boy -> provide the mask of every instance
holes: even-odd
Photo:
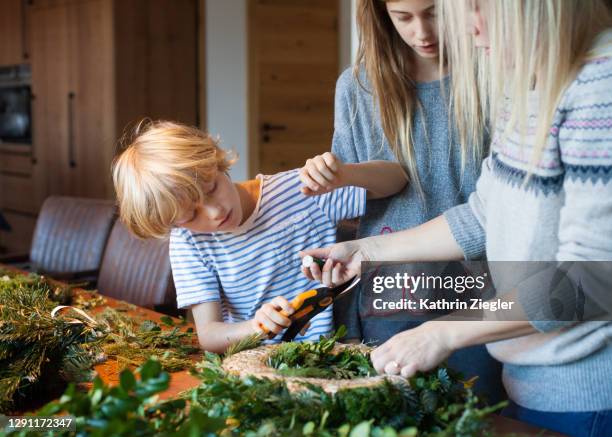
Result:
[[[321,247],[335,242],[335,229],[339,220],[361,216],[365,211],[366,194],[372,198],[385,197],[400,191],[406,184],[405,174],[398,164],[382,161],[359,164],[342,164],[330,153],[310,159],[303,169],[289,171],[240,183],[232,183],[227,172],[233,162],[211,137],[197,129],[166,121],[157,121],[138,128],[133,142],[113,162],[113,178],[120,208],[120,217],[131,231],[142,238],[170,236],[170,257],[177,294],[178,308],[192,308],[199,341],[203,349],[221,354],[232,343],[255,333],[266,332],[278,334],[290,325],[290,320],[280,312],[292,313],[291,300],[301,292],[319,285],[301,275],[299,251],[311,247]],[[298,336],[296,340],[315,339],[333,330],[331,306],[313,319],[305,335]]]

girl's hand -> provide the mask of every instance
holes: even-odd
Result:
[[[291,325],[291,320],[280,311],[284,311],[285,314],[290,315],[294,312],[294,309],[286,298],[281,296],[277,296],[270,302],[263,304],[261,308],[256,312],[254,318],[251,320],[253,329],[257,333],[262,333],[267,334],[272,333],[276,335]]]
[[[300,190],[306,195],[321,195],[343,186],[340,175],[343,164],[336,156],[329,152],[327,152],[306,161],[305,165],[300,171],[300,179],[304,186]]]
[[[412,376],[418,371],[427,371],[433,369],[447,358],[453,351],[449,341],[450,336],[445,333],[447,328],[452,328],[452,322],[427,322],[416,328],[399,333],[371,352],[372,363],[377,372],[381,374],[398,375],[408,378]]]
[[[326,248],[318,249],[309,249],[298,253],[301,258],[307,255],[309,255],[327,260],[322,270],[314,263],[308,268],[302,267],[302,271],[306,277],[312,280],[316,280],[328,287],[333,287],[344,283],[361,273],[361,262],[369,260],[365,245],[360,240],[335,244]]]

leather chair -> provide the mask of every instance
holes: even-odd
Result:
[[[176,297],[169,259],[168,246],[168,241],[151,239],[143,240],[133,236],[118,219],[114,225],[106,247],[97,284],[98,293],[137,305],[174,315],[177,313],[176,306]]]
[[[7,258],[0,258],[0,262],[11,263],[17,267],[63,280],[95,277],[100,267],[107,239],[116,217],[116,208],[114,202],[110,200],[57,196],[51,196],[46,199],[41,208],[35,227],[30,254]]]

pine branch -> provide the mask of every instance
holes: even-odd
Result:
[[[154,321],[149,320],[139,321],[132,318],[128,315],[113,308],[107,308],[95,318],[109,327],[111,333],[103,347],[105,355],[116,359],[121,369],[136,367],[144,363],[151,357],[157,357],[163,369],[167,371],[173,372],[189,368],[194,364],[189,355],[199,352],[199,348],[194,345],[195,334],[192,328],[181,330],[181,325],[176,326],[170,318],[162,319],[162,324],[173,329],[164,329]]]
[[[226,358],[237,353],[247,350],[255,348],[261,345],[265,337],[260,334],[254,334],[231,344],[227,349],[223,357]]]
[[[30,403],[33,396],[39,397],[43,387],[54,387],[78,377],[80,381],[89,376],[95,354],[103,335],[98,327],[92,326],[85,320],[80,323],[72,323],[62,316],[52,317],[50,312],[58,303],[55,299],[64,300],[69,294],[65,288],[52,286],[41,277],[36,275],[24,276],[2,272],[0,276],[0,411],[4,412]],[[70,314],[72,322],[80,316]]]

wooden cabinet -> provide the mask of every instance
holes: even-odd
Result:
[[[30,0],[2,0],[0,3],[0,65],[13,65],[28,62],[29,58],[29,22],[28,7],[31,2]]]
[[[31,10],[32,30],[32,91],[34,95],[34,151],[36,162],[36,175],[41,189],[37,196],[41,202],[49,195],[54,194],[88,197],[108,197],[111,193],[109,168],[112,157],[115,128],[113,102],[115,98],[112,87],[114,80],[113,60],[112,9],[107,0],[89,0],[76,2],[52,2],[48,4],[36,4]]]
[[[197,124],[196,25],[197,5],[195,0],[168,1],[164,0],[88,0],[56,1],[35,1],[31,11],[32,81],[34,100],[34,152],[36,163],[35,175],[41,188],[37,198],[41,201],[51,193],[87,197],[113,197],[110,175],[110,168],[117,142],[127,124],[135,122],[144,117],[173,119],[191,124]]]
[[[27,253],[36,221],[36,213],[38,209],[38,204],[30,194],[34,189],[32,175],[33,167],[29,147],[22,145],[11,145],[1,144],[0,149],[0,206],[3,217],[10,226],[11,230],[0,230],[0,254],[4,250],[8,250],[12,253]]]
[[[114,195],[110,174],[111,163],[119,140],[127,126],[145,117],[170,119],[193,125],[197,124],[198,93],[197,80],[197,0],[34,0],[31,5],[26,3],[29,26],[28,42],[32,79],[32,123],[33,143],[28,152],[29,165],[27,173],[6,175],[0,169],[0,209],[6,214],[23,214],[34,218],[45,198],[51,195],[63,195],[111,199]],[[3,168],[11,165],[4,156],[0,156]],[[0,238],[0,243],[6,246],[6,238]],[[9,249],[16,247],[13,241]]]
[[[1,211],[6,221],[11,227],[11,231],[0,231],[0,254],[6,251],[12,254],[25,254],[29,252],[32,237],[36,223],[36,216],[34,215],[15,212],[10,211]]]

